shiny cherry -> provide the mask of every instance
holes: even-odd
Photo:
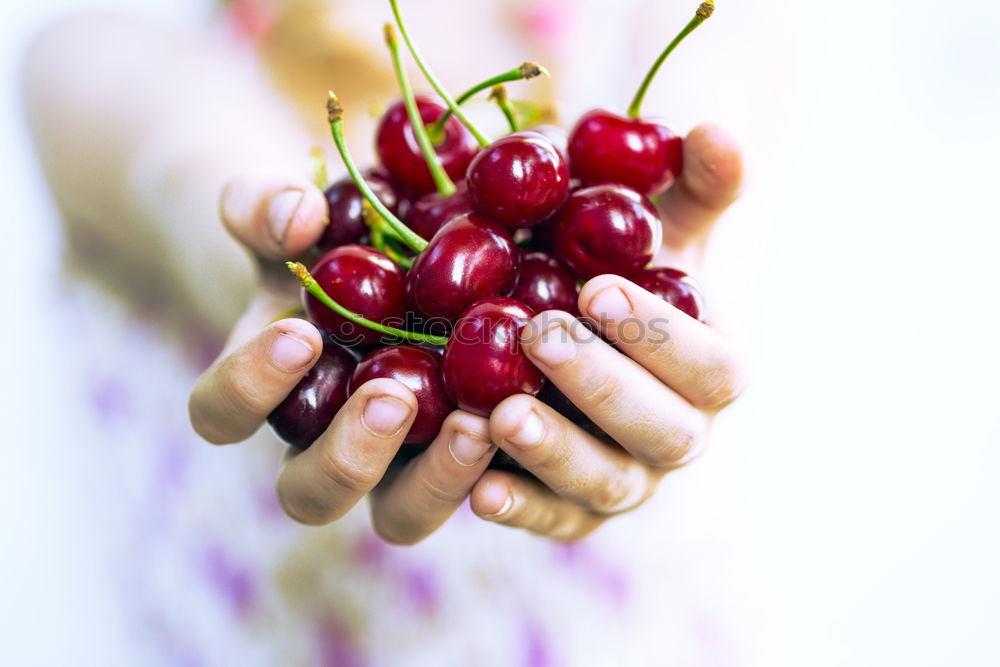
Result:
[[[406,311],[404,297],[404,275],[400,267],[385,255],[373,249],[358,245],[345,245],[329,251],[321,257],[311,269],[313,277],[332,299],[351,311],[376,322],[399,326],[404,320]],[[381,333],[353,324],[325,306],[310,294],[303,292],[305,310],[310,320],[342,341],[352,344],[376,343],[383,337]]]
[[[351,178],[347,177],[331,184],[324,192],[327,202],[329,223],[320,239],[316,244],[316,250],[321,253],[342,245],[357,243],[369,232],[363,217],[363,207],[364,197]],[[369,170],[364,173],[366,181],[381,202],[394,213],[398,211],[399,198],[394,187],[387,176],[375,170]]]
[[[456,322],[443,357],[443,370],[446,389],[459,408],[481,416],[488,416],[497,405],[506,398],[519,393],[536,395],[545,383],[545,377],[531,362],[521,349],[520,338],[521,332],[527,322],[535,313],[521,302],[505,297],[487,297],[472,304]]]
[[[570,134],[568,152],[573,175],[587,185],[610,183],[623,184],[649,197],[662,193],[676,180],[683,167],[683,140],[661,123],[653,120],[623,117],[603,110],[593,110],[583,116]]]
[[[475,210],[512,229],[534,225],[551,216],[563,203],[569,194],[569,169],[564,157],[548,138],[537,132],[525,131],[503,137],[478,153],[470,164],[467,175],[469,194]]]
[[[551,255],[543,252],[524,252],[522,255],[518,280],[510,296],[514,299],[520,301],[537,313],[549,310],[562,310],[578,316],[578,287],[576,278],[568,268]]]
[[[519,251],[509,231],[502,226],[480,215],[470,213],[454,218],[440,229],[416,260],[406,276],[406,297],[408,305],[429,318],[442,318],[453,321],[471,304],[481,298],[510,292],[516,280],[519,261]]]
[[[349,381],[357,363],[355,356],[348,350],[333,342],[327,342],[317,362],[282,402],[272,411],[267,420],[278,437],[288,444],[301,449],[309,447],[326,429],[336,414],[347,400]]]
[[[377,378],[389,378],[399,381],[413,391],[417,399],[418,413],[404,441],[408,444],[425,444],[431,442],[438,433],[446,417],[455,410],[455,406],[445,391],[441,368],[441,356],[436,352],[412,346],[391,346],[378,349],[366,356],[357,366],[350,381],[348,393],[352,394],[364,383]]]
[[[457,184],[457,190],[453,195],[443,196],[435,192],[429,193],[414,201],[409,208],[405,221],[407,225],[416,233],[425,239],[431,239],[441,227],[455,217],[472,212],[472,208],[465,180]]]
[[[705,300],[699,287],[689,275],[682,271],[675,269],[662,267],[643,270],[629,277],[633,282],[661,298],[693,318],[700,320],[705,311]]]
[[[410,191],[419,195],[435,190],[435,184],[424,158],[408,117],[404,102],[400,100],[388,108],[381,120],[376,132],[376,150],[382,164],[394,180]],[[472,135],[456,118],[452,117],[446,122],[443,139],[434,147],[444,169],[453,180],[464,178],[468,167],[479,147]],[[425,124],[434,123],[444,112],[446,108],[424,96],[416,96],[417,107]]]
[[[609,273],[627,276],[643,269],[660,248],[662,240],[662,225],[652,204],[637,192],[621,185],[600,185],[581,189],[573,193],[553,221],[552,238],[555,255],[572,269],[579,279],[587,280],[597,275]]]

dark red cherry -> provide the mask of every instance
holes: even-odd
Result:
[[[526,323],[535,313],[521,302],[505,297],[487,297],[472,304],[456,322],[443,357],[443,370],[446,389],[459,408],[481,416],[488,416],[501,401],[510,396],[521,393],[536,395],[545,383],[545,376],[531,363],[520,346],[520,334]]]
[[[392,326],[399,326],[404,320],[406,311],[404,297],[404,275],[400,267],[385,255],[373,249],[358,245],[347,245],[333,249],[322,256],[310,271],[320,287],[335,301],[349,310],[373,321]],[[383,337],[381,333],[353,324],[333,311],[303,290],[303,297],[306,313],[310,320],[340,340],[352,344],[376,343]]]
[[[472,209],[465,180],[457,184],[457,190],[453,195],[443,196],[435,192],[423,196],[411,204],[405,221],[407,226],[424,239],[431,239],[441,227],[453,218],[466,213],[471,213]]]
[[[572,269],[580,279],[587,280],[597,275],[609,273],[627,276],[645,268],[661,245],[663,229],[655,209],[647,199],[635,191],[620,185],[600,185],[581,189],[572,194],[553,221],[552,238],[555,255]]]
[[[500,225],[480,215],[469,213],[453,219],[440,229],[416,260],[406,276],[406,300],[411,307],[429,318],[442,318],[453,321],[471,304],[481,298],[510,292],[516,280],[519,261],[519,251],[509,231]]]
[[[683,167],[683,138],[674,135],[664,124],[651,120],[624,117],[602,110],[593,110],[584,115],[570,134],[568,149],[572,173],[586,185],[617,183],[625,185],[649,197],[662,193],[676,180]]]
[[[503,137],[478,153],[469,166],[466,180],[473,209],[512,229],[534,225],[548,218],[563,204],[569,193],[569,170],[565,158],[547,138],[536,132],[524,131]]]
[[[700,289],[693,279],[686,273],[676,269],[662,267],[647,269],[630,276],[631,280],[641,287],[658,296],[695,319],[700,319],[705,311],[705,301]]]
[[[350,381],[348,392],[352,394],[364,383],[377,378],[389,378],[399,381],[413,391],[417,399],[418,413],[405,439],[406,444],[425,444],[431,442],[438,433],[444,420],[456,407],[445,391],[441,368],[441,356],[436,352],[412,346],[391,346],[378,349],[366,356],[357,366]]]
[[[355,356],[348,350],[333,342],[327,342],[318,361],[289,394],[268,416],[267,421],[279,438],[290,445],[302,449],[309,447],[325,430],[348,398],[348,384],[357,362]]]
[[[328,204],[328,217],[329,223],[320,239],[316,244],[316,250],[321,253],[336,247],[359,242],[369,232],[363,217],[363,207],[364,197],[351,178],[347,177],[331,184],[324,193]],[[388,177],[374,170],[366,170],[365,179],[380,201],[396,214],[399,198]]]
[[[435,190],[435,184],[426,163],[408,117],[404,102],[400,100],[388,108],[381,120],[376,133],[376,150],[382,164],[394,180],[415,194],[423,194]],[[474,138],[456,117],[452,117],[446,123],[442,140],[434,147],[444,169],[453,180],[462,180],[479,147]],[[416,103],[425,124],[432,124],[446,111],[444,107],[423,96],[416,96]]]
[[[571,271],[554,257],[544,252],[522,252],[518,279],[514,289],[510,296],[514,299],[520,301],[537,313],[549,310],[562,310],[578,316],[578,287],[576,278]]]

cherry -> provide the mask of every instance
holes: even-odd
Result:
[[[460,215],[473,212],[465,180],[457,183],[457,191],[451,195],[443,196],[437,193],[430,193],[420,198],[412,203],[405,219],[406,224],[417,234],[425,239],[432,238],[440,228],[452,219]]]
[[[406,444],[427,444],[436,437],[445,419],[456,407],[445,391],[441,368],[441,355],[430,350],[411,346],[392,346],[378,349],[366,356],[357,366],[350,380],[348,393],[352,394],[364,383],[377,378],[389,378],[399,381],[414,392],[418,403],[418,413],[405,439]]]
[[[422,253],[418,256],[406,277],[405,291],[407,304],[430,318],[442,318],[453,321],[473,302],[483,297],[509,293],[516,280],[519,261],[519,251],[507,229],[489,219],[474,213],[469,213],[454,218],[439,230]]]
[[[676,269],[662,267],[647,269],[630,276],[631,280],[641,287],[649,291],[695,319],[700,319],[705,310],[705,301],[700,289],[691,277],[684,272]]]
[[[373,249],[358,245],[346,245],[334,249],[321,256],[311,270],[317,283],[335,300],[350,310],[378,323],[401,323],[405,317],[404,286],[404,275],[401,269],[385,255]],[[329,309],[310,294],[304,293],[303,298],[306,312],[310,320],[343,341],[351,343],[376,343],[383,338],[381,333],[355,324]]]
[[[350,177],[345,177],[329,186],[324,192],[328,206],[328,217],[329,223],[316,245],[316,250],[321,253],[342,245],[357,243],[368,233],[363,214],[364,196]],[[400,199],[388,177],[373,169],[365,171],[365,179],[377,197],[394,213],[398,211]]]
[[[317,362],[282,402],[272,411],[267,420],[274,431],[284,442],[300,449],[308,448],[326,429],[336,414],[347,400],[349,380],[358,360],[348,349],[332,342],[327,342]]]
[[[408,117],[404,101],[400,100],[389,107],[382,118],[376,132],[376,150],[382,164],[396,182],[418,195],[434,191],[436,186]],[[478,150],[478,145],[467,129],[454,117],[447,121],[440,142],[434,147],[443,168],[450,178],[456,180],[464,177],[470,163]],[[432,123],[444,114],[446,108],[424,96],[416,96],[416,104],[424,123]]]
[[[569,193],[569,169],[563,155],[545,136],[536,132],[526,131],[512,134],[498,140],[477,154],[469,166],[467,180],[470,197],[475,210],[512,229],[534,225],[548,218],[563,204]]]
[[[635,191],[620,185],[599,185],[581,189],[573,193],[553,221],[552,240],[555,255],[572,269],[580,279],[587,280],[597,275],[609,273],[627,276],[643,269],[660,248],[662,241],[662,225],[652,204],[644,197]]]
[[[578,291],[577,280],[571,271],[554,257],[545,252],[522,252],[519,276],[514,289],[510,296],[514,299],[522,302],[536,312],[551,310],[562,310],[578,316]]]
[[[545,377],[524,354],[520,344],[520,334],[527,322],[535,313],[525,305],[513,299],[495,296],[481,299],[465,310],[456,322],[443,357],[443,375],[446,389],[459,408],[481,416],[487,416],[504,398],[521,393],[536,395],[545,383]]]

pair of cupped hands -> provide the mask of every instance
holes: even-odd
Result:
[[[413,392],[393,379],[375,379],[363,385],[348,400],[322,436],[306,451],[287,449],[277,479],[277,496],[289,518],[315,527],[336,521],[369,495],[373,527],[389,543],[414,544],[436,531],[468,497],[474,513],[482,519],[559,540],[579,540],[612,516],[632,510],[652,496],[665,474],[688,463],[703,449],[713,417],[739,394],[744,379],[738,354],[717,330],[692,318],[620,276],[603,275],[590,280],[579,293],[579,313],[593,321],[600,337],[565,312],[540,313],[524,330],[521,346],[531,361],[611,439],[598,438],[530,395],[517,395],[504,400],[487,419],[461,411],[452,412],[428,449],[401,467],[391,465],[419,408]],[[327,212],[323,192],[306,182],[248,175],[231,181],[222,191],[221,217],[229,232],[259,260],[261,281],[257,295],[234,329],[219,359],[198,379],[189,403],[192,426],[207,441],[217,444],[237,443],[250,437],[316,362],[323,348],[322,333],[302,318],[275,319],[298,303],[298,285],[282,264],[307,252],[323,231]],[[697,262],[717,220],[740,193],[743,165],[737,144],[720,128],[703,124],[686,137],[683,173],[658,204],[665,223],[664,246],[654,264],[688,268]],[[498,446],[537,479],[487,468]],[[664,330],[665,336],[636,335],[636,329]]]

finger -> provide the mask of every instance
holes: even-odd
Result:
[[[670,249],[679,250],[691,244],[703,243],[720,215],[738,198],[743,182],[743,163],[741,151],[736,141],[720,127],[706,124],[694,128],[684,142],[684,165],[678,182],[664,195],[660,207],[666,222],[664,226],[664,242]]]
[[[382,378],[369,381],[350,397],[323,435],[302,453],[290,450],[279,474],[277,490],[279,500],[286,513],[294,520],[307,525],[323,525],[340,518],[379,483],[400,447],[417,411],[416,397],[406,386],[394,380]]]
[[[687,462],[697,451],[707,434],[708,416],[692,406],[682,397],[636,363],[603,341],[581,322],[565,312],[549,311],[532,318],[522,333],[521,344],[527,355],[564,394],[614,440],[640,461],[658,468],[672,468]]]
[[[488,466],[496,447],[490,442],[488,424],[485,419],[457,410],[446,419],[439,434],[425,452],[413,460],[391,481],[372,495],[371,504],[374,529],[389,543],[404,545],[414,544],[429,535],[446,521],[468,496],[473,487]]]
[[[612,514],[632,509],[652,495],[659,476],[620,448],[612,447],[570,422],[550,407],[530,395],[518,395],[506,399],[495,408],[490,418],[490,437],[513,458],[558,495],[599,514]]]
[[[471,496],[471,506],[474,513],[482,519],[511,527],[524,529],[541,536],[558,541],[577,541],[588,535],[603,523],[605,517],[592,513],[583,507],[561,497],[540,484],[522,476],[494,470],[486,473],[474,487]]]
[[[223,189],[220,205],[220,215],[227,230],[239,241],[261,258],[267,260],[287,260],[301,255],[319,239],[327,222],[328,209],[324,195],[316,186],[305,181],[301,182],[261,175],[246,175],[229,182]]]
[[[718,409],[733,401],[741,392],[744,385],[744,372],[736,351],[716,330],[690,317],[667,302],[619,276],[603,275],[592,279],[584,287],[579,298],[581,312],[593,320],[604,336],[616,344],[618,348],[698,408],[710,410]]]
[[[239,442],[251,436],[261,425],[267,416],[288,394],[316,362],[323,348],[322,337],[315,327],[304,320],[292,318],[279,321],[268,327],[230,354],[220,359],[199,378],[189,398],[189,418],[196,432],[212,444],[225,444]]]

